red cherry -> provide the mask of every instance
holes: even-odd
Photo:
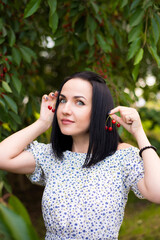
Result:
[[[3,69],[4,72],[7,72],[7,68],[5,66]]]
[[[109,127],[108,130],[111,131],[114,129],[111,127]]]
[[[8,58],[5,58],[5,61],[8,61]]]
[[[53,114],[55,111],[55,109],[52,109]]]
[[[105,127],[106,131],[108,128],[106,125]]]
[[[113,119],[112,122],[114,125],[116,122],[116,120]]]
[[[121,126],[120,123],[117,123],[117,127],[120,127]]]
[[[50,110],[53,108],[49,105],[48,108]]]

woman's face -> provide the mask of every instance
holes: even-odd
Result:
[[[57,118],[58,122],[61,132],[65,135],[70,135],[73,137],[84,137],[89,135],[88,132],[90,122],[92,103],[92,86],[88,81],[78,78],[74,78],[76,79],[71,79],[69,80],[64,84],[60,94],[59,101],[59,105],[57,111]]]

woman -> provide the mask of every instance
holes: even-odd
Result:
[[[23,174],[27,174],[30,180],[34,183],[40,184],[45,186],[42,202],[42,207],[43,215],[47,231],[46,235],[46,239],[106,239],[110,240],[114,239],[118,239],[118,234],[123,218],[125,206],[130,188],[140,198],[145,198],[156,203],[160,203],[160,160],[154,148],[149,142],[145,134],[138,114],[135,109],[121,106],[113,108],[113,100],[104,80],[98,74],[91,72],[81,72],[74,74],[66,79],[58,92],[52,93],[43,96],[40,113],[40,118],[30,126],[12,135],[0,143],[0,169]],[[139,149],[121,141],[116,128],[115,120],[134,136],[137,142]],[[52,125],[51,144],[43,144],[33,140],[48,129]],[[120,118],[115,114],[119,112]],[[139,156],[139,150],[141,155],[143,159]]]

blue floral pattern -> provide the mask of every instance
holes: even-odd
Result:
[[[45,187],[42,199],[42,209],[45,225],[47,230],[45,239],[64,240],[69,239],[80,240],[84,239],[95,240],[114,240],[118,239],[118,233],[123,219],[125,207],[130,189],[140,198],[144,198],[138,190],[137,184],[140,179],[144,177],[143,161],[139,156],[139,151],[136,147],[131,147],[124,149],[117,150],[113,155],[105,158],[104,160],[89,168],[82,168],[86,155],[85,153],[79,153],[68,151],[64,151],[64,156],[62,160],[57,159],[53,153],[51,144],[45,144],[35,141],[29,145],[27,151],[32,152],[36,161],[36,167],[34,172],[28,176],[32,183],[43,185]]]

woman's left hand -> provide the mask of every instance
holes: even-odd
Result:
[[[118,122],[129,132],[135,136],[139,131],[143,129],[140,117],[136,109],[129,107],[119,106],[115,108],[111,110],[112,111],[108,114],[110,115],[112,119],[114,119]],[[120,113],[120,117],[115,114],[119,112]]]

